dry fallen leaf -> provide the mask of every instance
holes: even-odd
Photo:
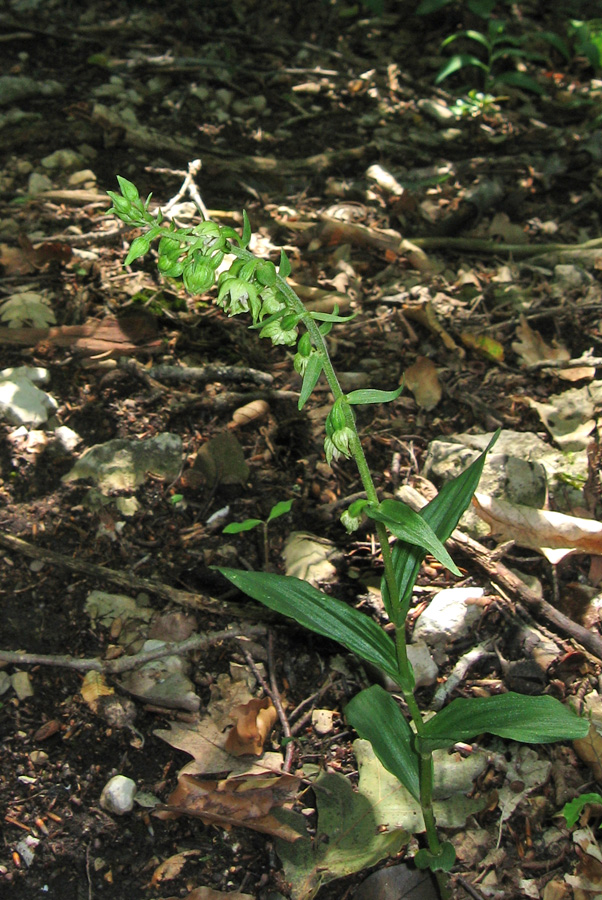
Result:
[[[270,697],[261,699],[253,698],[247,703],[236,707],[232,712],[231,717],[236,722],[226,738],[225,749],[234,756],[253,755],[258,756],[262,754],[265,741],[276,723],[278,716]]]
[[[602,781],[602,735],[592,722],[588,733],[585,738],[574,740],[573,745],[575,751],[582,761],[586,763],[590,768],[596,781]]]
[[[176,789],[169,797],[165,807],[153,813],[160,819],[169,819],[184,815],[199,817],[206,824],[216,824],[228,829],[233,826],[242,826],[292,842],[300,838],[299,833],[270,815],[270,810],[293,800],[299,784],[299,777],[287,774],[282,774],[274,777],[254,776],[227,779],[220,781],[202,781],[189,775],[180,776]]]
[[[492,533],[500,540],[513,540],[520,546],[540,551],[551,563],[556,563],[571,553],[593,554],[602,555],[602,523],[595,520],[585,519],[511,503],[478,493],[473,497],[473,504],[478,515],[490,525]]]
[[[405,383],[414,396],[418,406],[428,411],[433,409],[441,401],[442,391],[435,364],[427,357],[419,356],[413,365],[406,369],[404,376]]]
[[[90,671],[85,674],[80,692],[82,697],[93,712],[97,711],[100,698],[104,696],[109,696],[114,694],[114,690],[108,686],[103,675],[99,672],[94,671]]]
[[[163,861],[155,870],[152,876],[150,884],[155,888],[160,882],[171,880],[178,877],[185,863],[189,857],[197,856],[201,854],[201,850],[187,850],[174,855]]]
[[[546,360],[559,361],[570,359],[570,352],[563,346],[555,343],[551,346],[547,344],[540,333],[530,327],[525,317],[521,316],[520,324],[516,330],[516,334],[519,340],[512,343],[512,348],[525,364],[529,365]],[[568,381],[577,381],[586,378],[592,379],[595,374],[595,368],[585,367],[562,369],[555,369],[555,373],[560,377]]]
[[[269,404],[264,400],[254,400],[234,411],[229,427],[232,428],[242,427],[265,418],[268,414],[270,409]]]

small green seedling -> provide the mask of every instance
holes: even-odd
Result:
[[[269,559],[268,527],[270,522],[290,512],[294,498],[286,501],[281,501],[275,504],[270,511],[268,516],[265,520],[254,518],[250,518],[238,523],[231,523],[225,526],[222,533],[227,534],[237,534],[249,531],[259,526],[263,527],[263,542],[264,564],[267,567]]]
[[[602,807],[602,796],[597,793],[588,793],[579,796],[571,801],[566,803],[562,810],[562,814],[565,818],[568,827],[571,828],[575,826],[585,807],[594,805],[598,807]]]
[[[420,803],[425,826],[424,844],[415,856],[416,866],[434,871],[442,900],[451,896],[447,873],[455,863],[453,843],[440,840],[433,809],[434,751],[489,733],[510,740],[536,744],[585,737],[590,724],[551,696],[530,696],[508,693],[481,698],[457,698],[429,719],[422,714],[415,695],[415,678],[407,653],[406,619],[422,562],[428,551],[455,575],[460,573],[443,545],[454,531],[478,484],[487,453],[497,438],[467,469],[446,485],[420,513],[397,500],[380,500],[357,427],[354,406],[395,402],[402,389],[343,391],[329,355],[326,336],[334,324],[344,324],[350,318],[307,310],[286,280],[292,267],[282,251],[278,267],[247,250],[252,234],[247,215],[243,214],[243,233],[209,220],[190,227],[164,226],[149,210],[149,199],[142,201],[134,184],[118,176],[121,193],[110,192],[113,213],[142,232],[131,244],[126,263],[146,254],[152,242],[158,240],[158,268],[166,277],[179,278],[192,295],[204,295],[217,284],[216,303],[230,316],[248,314],[253,327],[275,344],[296,348],[293,365],[302,378],[298,406],[303,408],[321,376],[325,378],[334,401],[325,422],[325,460],[354,459],[366,498],[355,502],[342,516],[346,528],[353,531],[366,518],[370,519],[378,540],[382,562],[381,595],[393,632],[386,631],[369,615],[295,577],[221,567],[219,571],[243,593],[317,633],[336,642],[391,677],[403,695],[407,717],[393,697],[378,684],[358,693],[346,707],[346,719],[359,735],[370,742],[378,759]]]

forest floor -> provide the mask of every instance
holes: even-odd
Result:
[[[133,232],[106,213],[120,174],[163,207],[176,196],[195,158],[203,162],[194,182],[211,217],[240,229],[245,208],[253,225],[255,252],[277,262],[284,247],[304,301],[357,316],[328,337],[344,385],[394,390],[405,376],[409,388],[392,404],[361,408],[360,431],[379,490],[390,493],[422,472],[429,441],[459,433],[486,434],[500,428],[553,440],[536,407],[568,388],[595,384],[595,369],[567,386],[557,368],[529,367],[521,342],[552,359],[561,344],[571,359],[602,356],[601,228],[602,84],[583,58],[528,65],[541,95],[506,87],[492,107],[475,117],[449,118],[457,84],[434,85],[443,38],[463,24],[453,5],[432,17],[386,11],[380,17],[340,16],[343,4],[308,3],[301,18],[291,4],[128,3],[112,0],[83,4],[10,2],[1,15],[3,66],[0,90],[0,369],[30,365],[47,371],[43,388],[57,402],[48,421],[18,429],[16,421],[0,420],[0,641],[2,650],[30,654],[19,662],[0,657],[0,811],[0,896],[17,900],[212,898],[201,886],[236,897],[309,897],[277,856],[277,835],[186,816],[163,821],[149,811],[153,796],[165,803],[190,755],[172,729],[194,724],[221,701],[226,713],[265,691],[253,675],[259,665],[293,730],[292,771],[340,773],[356,786],[358,769],[343,706],[368,680],[363,667],[337,646],[273,616],[232,590],[211,567],[222,564],[283,571],[282,550],[294,531],[318,535],[334,567],[327,590],[385,620],[375,587],[380,563],[369,528],[348,536],[338,518],[361,484],[349,462],[324,463],[323,428],[329,393],[321,384],[301,413],[296,410],[300,383],[289,352],[260,340],[241,318],[228,319],[205,297],[192,300],[175,284],[160,281],[153,258],[122,267]],[[558,816],[565,802],[595,784],[596,775],[567,744],[550,744],[531,750],[539,776],[515,775],[512,810],[499,800],[517,747],[483,740],[490,757],[471,790],[483,802],[461,827],[449,828],[459,857],[452,879],[454,898],[591,898],[602,876]],[[472,634],[446,647],[438,682],[479,642],[498,641],[462,680],[457,692],[468,697],[504,690],[512,620],[518,618],[559,646],[540,690],[577,701],[598,688],[602,657],[489,581],[471,557],[460,554],[461,583],[431,561],[421,572],[412,624],[429,596],[452,584],[485,589],[481,615]],[[179,640],[228,628],[248,642],[214,638],[188,655],[190,688],[161,701],[127,688],[108,671],[94,688],[72,659],[113,660],[140,651],[145,637]],[[181,461],[162,473],[150,465],[139,483],[119,488],[66,477],[85,449],[117,439],[138,441],[172,434]],[[601,628],[584,610],[598,591],[589,555],[572,555],[553,568],[539,553],[514,546],[504,562],[540,579],[545,597],[596,638]],[[390,881],[363,888],[368,872],[350,863],[320,891],[322,900],[435,896],[430,883],[417,883],[404,894]],[[115,774],[133,779],[139,794],[133,811],[119,816],[100,803],[102,789]],[[274,504],[292,498],[292,508],[270,526],[267,561],[259,530],[223,536],[225,522],[267,517]],[[572,513],[600,519],[595,399],[585,508]],[[117,611],[91,614],[90,595],[99,591],[135,598],[137,615]],[[522,5],[526,30],[562,30],[563,16],[540,20],[536,3]],[[261,747],[281,761],[282,722]],[[159,366],[201,370],[176,383]],[[179,222],[191,215],[191,193],[177,199]],[[298,801],[316,830],[311,790]],[[420,689],[421,708],[429,709],[437,683]],[[409,849],[377,864],[397,870]]]

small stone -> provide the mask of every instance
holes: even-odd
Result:
[[[475,587],[443,589],[433,599],[428,607],[419,617],[414,630],[413,638],[415,643],[422,640],[430,646],[441,644],[455,640],[466,635],[480,617],[481,613],[481,608],[474,603],[483,597],[484,592],[482,588]]]
[[[55,151],[41,160],[41,164],[48,169],[68,169],[77,167],[82,165],[84,161],[80,154],[75,151],[68,148],[63,148]]]
[[[70,175],[68,179],[68,184],[74,187],[86,184],[96,184],[96,175],[91,169],[84,169],[83,170],[79,170]]]
[[[332,710],[324,709],[314,709],[312,713],[312,725],[317,734],[324,735],[330,733],[333,729],[333,719],[334,713]]]
[[[100,799],[100,806],[108,812],[118,815],[123,815],[132,811],[134,804],[134,798],[136,791],[136,783],[131,779],[122,775],[117,775],[110,779],[103,789]]]
[[[49,759],[48,754],[44,751],[39,750],[35,750],[30,753],[30,759],[34,766],[40,767],[46,765]]]
[[[33,171],[28,180],[28,195],[34,195],[52,189],[52,182],[48,176]]]

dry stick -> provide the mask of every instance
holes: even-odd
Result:
[[[486,573],[491,580],[516,597],[532,611],[539,613],[563,633],[567,634],[578,642],[595,657],[602,660],[602,637],[590,631],[572,620],[543,599],[507,567],[502,563],[492,558],[491,551],[456,528],[448,542],[450,550],[463,552]],[[428,501],[413,488],[403,491],[403,500],[415,510],[423,508]]]
[[[177,604],[208,612],[214,615],[259,620],[266,620],[272,618],[268,611],[254,605],[245,605],[216,599],[203,594],[199,594],[174,588],[164,583],[116,571],[103,566],[70,558],[58,553],[38,547],[11,535],[0,532],[0,545],[33,558],[65,567],[91,578],[98,579],[105,583],[110,582],[134,590],[147,591]]]
[[[492,559],[490,551],[481,544],[458,530],[455,530],[449,542],[450,548],[463,551],[467,555],[497,584],[514,595],[533,611],[539,613],[563,633],[567,634],[578,642],[594,656],[602,661],[602,637],[590,631],[572,620],[543,599],[507,567],[502,563]]]
[[[202,650],[222,641],[235,638],[239,641],[247,637],[265,635],[265,628],[261,626],[249,626],[243,633],[238,629],[229,629],[205,635],[201,634],[194,635],[184,641],[167,643],[161,647],[141,652],[131,656],[124,656],[110,660],[104,660],[97,658],[75,658],[69,655],[45,655],[15,651],[0,650],[0,661],[20,665],[48,665],[74,669],[78,671],[96,671],[108,674],[118,674],[141,666],[151,661],[174,655],[181,655],[196,650]]]

